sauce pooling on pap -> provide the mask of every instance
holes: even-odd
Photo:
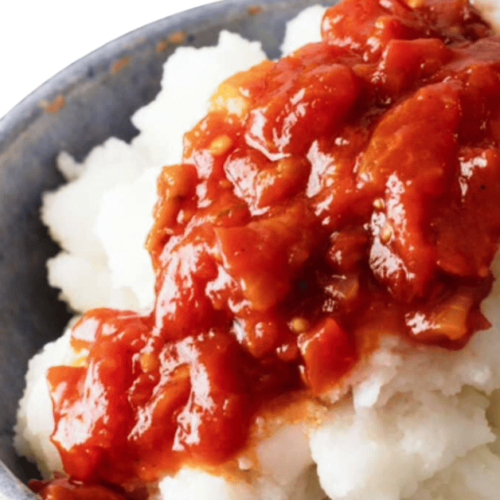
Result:
[[[96,484],[114,485],[129,493],[187,464],[214,466],[233,458],[245,445],[256,414],[281,395],[301,392],[314,398],[336,387],[375,346],[381,334],[398,334],[417,344],[434,344],[450,349],[461,349],[475,332],[488,326],[479,305],[490,290],[492,279],[489,269],[500,235],[500,41],[472,7],[462,0],[413,2],[411,7],[397,0],[346,0],[328,10],[322,24],[323,41],[303,48],[276,62],[265,62],[222,83],[212,99],[208,115],[185,136],[183,164],[165,167],[159,179],[155,221],[147,243],[156,275],[156,303],[151,315],[99,308],[86,314],[72,330],[72,347],[83,354],[80,365],[51,367],[48,374],[56,425],[53,438],[70,479],[35,485],[46,498],[60,499],[66,490],[77,498],[91,498]],[[109,500],[119,494],[109,490]]]

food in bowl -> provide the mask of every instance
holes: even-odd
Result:
[[[64,336],[32,360],[26,393],[20,407],[17,442],[19,452],[36,459],[42,472],[66,475],[31,484],[44,498],[197,498],[342,499],[493,499],[500,486],[500,458],[495,447],[500,416],[496,285],[493,280],[500,227],[499,101],[500,41],[474,7],[463,1],[403,3],[397,0],[345,0],[327,10],[321,23],[323,39],[296,49],[276,63],[266,60],[258,45],[223,32],[219,49],[181,49],[166,64],[163,92],[156,103],[133,117],[142,134],[129,146],[114,139],[92,153],[82,167],[63,154],[60,167],[73,182],[45,199],[43,215],[65,252],[49,264],[50,278],[81,315]],[[210,95],[215,78],[223,81],[210,99],[206,117],[196,114],[204,100],[199,75],[203,75]],[[194,60],[194,73],[168,88],[186,65],[183,55]],[[298,33],[309,16],[319,19],[323,12],[315,7],[295,22]],[[156,177],[158,194],[151,227],[148,221]],[[147,233],[148,256],[138,250]],[[180,133],[191,126],[181,151]],[[40,412],[47,417],[42,429],[37,423]],[[230,62],[221,74],[212,70]],[[77,224],[66,213],[76,210]]]

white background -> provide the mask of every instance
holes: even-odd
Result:
[[[0,118],[36,88],[58,72],[76,60],[117,37],[151,22],[175,13],[205,4],[214,2],[209,0],[85,0],[81,1],[63,0],[0,0],[2,7],[0,14]]]

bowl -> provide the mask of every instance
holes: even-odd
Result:
[[[305,0],[227,0],[222,2],[201,7],[155,22],[128,34],[108,44],[63,70],[20,103],[0,121],[0,400],[2,405],[0,415],[0,472],[0,498],[15,500],[35,498],[22,483],[38,475],[35,467],[17,456],[13,447],[13,429],[18,402],[23,392],[28,361],[43,345],[59,336],[70,316],[66,306],[58,300],[58,291],[47,285],[45,262],[59,251],[51,240],[39,217],[42,193],[55,188],[64,182],[55,165],[57,153],[63,149],[81,161],[92,148],[113,135],[128,142],[138,133],[128,118],[138,109],[153,100],[159,90],[163,64],[179,45],[199,46],[216,45],[219,31],[224,28],[238,33],[251,40],[259,40],[270,58],[278,57],[286,23],[305,7],[315,3],[334,3]]]

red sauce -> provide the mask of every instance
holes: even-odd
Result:
[[[376,345],[380,334],[401,335],[413,342],[460,350],[477,330],[489,326],[479,309],[492,284],[490,266],[500,235],[500,39],[492,36],[490,28],[464,0],[429,0],[412,8],[397,0],[345,0],[327,11],[322,24],[323,42],[309,45],[275,63],[267,61],[224,82],[212,99],[210,113],[185,136],[183,165],[165,167],[159,179],[155,221],[147,243],[156,273],[156,304],[150,315],[104,309],[88,312],[73,329],[72,347],[89,351],[84,365],[53,367],[48,373],[56,424],[53,440],[73,481],[118,485],[129,492],[187,464],[207,466],[222,464],[244,448],[254,416],[277,397],[302,391],[313,397],[335,388]]]
[[[124,496],[109,487],[95,484],[84,484],[67,478],[59,477],[52,480],[39,481],[35,480],[30,481],[29,485],[31,489],[45,500],[125,500]]]

